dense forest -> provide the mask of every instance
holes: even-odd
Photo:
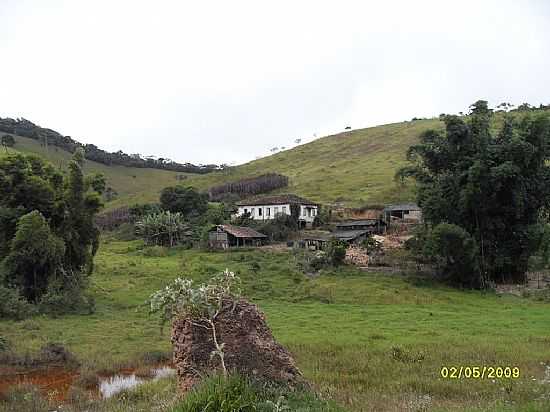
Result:
[[[51,129],[41,127],[23,118],[18,119],[6,118],[0,118],[0,132],[18,135],[37,140],[44,146],[55,146],[63,149],[71,153],[75,152],[77,148],[83,148],[86,159],[108,165],[120,165],[130,167],[163,169],[172,171],[203,174],[222,169],[222,166],[212,164],[208,165],[196,165],[189,163],[181,164],[165,158],[155,158],[151,156],[143,157],[139,154],[128,154],[121,151],[112,153],[101,149],[92,144],[84,144],[77,141],[68,136],[64,136],[57,132]]]
[[[216,201],[220,200],[231,194],[241,197],[263,193],[288,186],[288,177],[277,173],[270,173],[252,178],[248,178],[211,187],[208,192],[210,199]]]

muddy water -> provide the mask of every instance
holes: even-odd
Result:
[[[164,366],[166,367],[156,368],[151,370],[152,379],[143,378],[137,377],[134,373],[130,374],[125,374],[115,375],[100,381],[99,388],[100,393],[103,398],[108,398],[123,390],[135,387],[149,380],[155,380],[175,374],[175,370],[173,368]]]
[[[12,371],[5,373],[3,370],[0,376],[0,395],[5,394],[10,388],[18,385],[27,384],[35,385],[40,388],[43,395],[50,399],[60,401],[64,400],[69,389],[79,374],[73,371],[68,371],[63,368],[48,368],[46,369],[40,369],[22,372]]]
[[[80,375],[75,371],[68,371],[62,368],[48,368],[21,372],[3,370],[0,374],[0,396],[7,393],[9,389],[15,386],[23,384],[29,384],[36,385],[40,390],[44,396],[52,400],[61,401],[65,400],[69,389],[78,377]],[[171,366],[162,366],[151,369],[150,377],[146,378],[136,376],[133,370],[126,370],[119,374],[105,377],[101,377],[98,387],[89,391],[94,395],[103,398],[108,398],[123,390],[132,388],[151,380],[155,380],[173,375],[175,371]]]

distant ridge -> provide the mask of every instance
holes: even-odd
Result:
[[[130,155],[120,151],[112,153],[103,150],[92,144],[84,144],[79,142],[68,136],[64,136],[54,130],[41,127],[26,119],[0,118],[0,132],[12,134],[27,137],[38,141],[46,147],[51,146],[55,146],[72,153],[78,148],[84,149],[86,159],[107,165],[118,165],[130,167],[159,169],[187,173],[204,174],[209,173],[215,170],[220,170],[224,167],[213,164],[207,165],[195,165],[191,163],[187,163],[181,164],[165,158],[156,158],[152,156],[141,157],[138,153]]]

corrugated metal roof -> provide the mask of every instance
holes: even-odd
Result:
[[[267,236],[249,227],[242,227],[230,225],[219,225],[224,231],[236,237],[243,238],[266,238]]]
[[[401,204],[389,205],[383,210],[386,211],[406,210],[410,210],[419,211],[422,209],[419,206],[414,203],[403,203],[405,204]]]
[[[281,195],[277,195],[257,197],[244,200],[236,203],[239,206],[246,206],[267,205],[290,204],[296,204],[309,205],[316,206],[317,204],[307,199],[291,194],[283,194]]]
[[[345,231],[337,231],[332,233],[330,237],[336,238],[340,240],[352,240],[369,233],[369,231],[361,230],[349,230]]]
[[[336,227],[342,227],[363,226],[377,226],[379,223],[378,219],[365,219],[361,220],[355,220],[343,222],[336,224]],[[382,222],[380,222],[380,224],[385,224]]]

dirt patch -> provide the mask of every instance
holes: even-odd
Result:
[[[282,346],[276,342],[266,322],[264,314],[254,305],[242,300],[234,303],[230,301],[224,302],[224,308],[217,317],[215,321],[216,332],[219,342],[223,342],[226,367],[230,371],[234,371],[247,376],[270,382],[278,382],[293,385],[304,382],[302,376],[289,352]],[[215,348],[212,335],[212,331],[206,322],[198,322],[188,318],[178,318],[173,322],[172,331],[172,341],[174,353],[174,363],[181,389],[187,391],[197,383],[204,374],[220,369],[220,362],[218,356],[210,356]]]

